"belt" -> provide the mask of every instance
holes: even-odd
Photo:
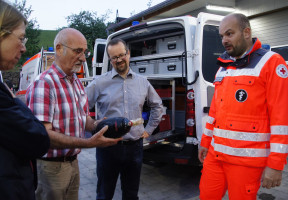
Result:
[[[137,143],[141,141],[143,139],[141,138],[137,140],[122,140],[117,143],[119,145],[132,145]]]
[[[77,154],[72,156],[56,157],[44,157],[40,158],[40,160],[49,161],[60,162],[64,162],[68,161],[71,162],[75,160],[76,158],[77,160]]]

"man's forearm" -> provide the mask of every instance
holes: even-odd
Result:
[[[60,149],[67,148],[84,148],[89,146],[87,139],[83,138],[74,137],[72,136],[68,136],[62,133],[57,132],[52,129],[52,124],[47,122],[43,122],[44,125],[48,133],[50,140],[50,148],[62,148]]]
[[[52,130],[47,130],[48,134],[50,138],[50,148],[62,148],[60,149],[67,148],[87,148],[88,142],[85,138],[81,138],[70,136],[65,135]]]

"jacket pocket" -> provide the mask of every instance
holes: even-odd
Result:
[[[234,79],[233,84],[237,85],[241,85],[252,86],[254,84],[255,80],[255,78],[247,77],[238,77],[240,78],[235,78],[235,81]]]
[[[227,126],[230,130],[234,130],[248,132],[254,132],[258,131],[259,127],[259,122],[255,121],[243,121],[239,120],[227,119],[226,124],[226,128]]]

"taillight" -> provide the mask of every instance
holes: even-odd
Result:
[[[188,136],[194,136],[196,135],[195,114],[195,105],[194,90],[190,90],[187,92],[186,99],[186,121],[185,128],[187,137]]]

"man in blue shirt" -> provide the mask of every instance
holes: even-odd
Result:
[[[85,89],[88,96],[89,106],[91,109],[97,102],[97,115],[98,119],[116,117],[125,117],[130,120],[142,117],[143,106],[146,100],[151,109],[149,120],[145,128],[141,125],[132,127],[129,133],[123,136],[123,141],[118,142],[118,144],[110,147],[101,148],[97,148],[96,156],[97,162],[97,174],[98,178],[97,189],[97,200],[109,200],[113,198],[116,185],[119,174],[120,174],[122,193],[122,199],[128,200],[134,200],[139,199],[138,194],[143,154],[143,138],[149,137],[160,122],[163,112],[162,100],[146,78],[133,72],[129,67],[130,53],[126,44],[122,39],[113,39],[107,45],[107,50],[113,69],[97,78],[86,87]]]

